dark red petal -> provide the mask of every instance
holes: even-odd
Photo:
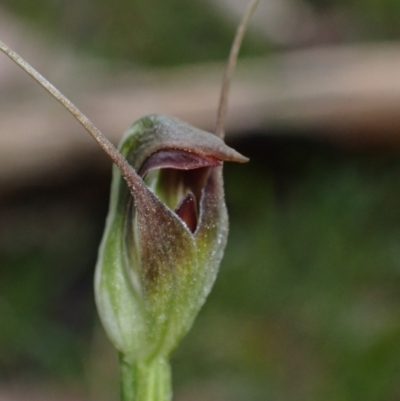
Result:
[[[180,218],[187,226],[192,233],[196,230],[198,217],[196,199],[192,193],[188,193],[181,201],[177,208],[176,207],[175,212]]]

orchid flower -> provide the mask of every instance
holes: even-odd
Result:
[[[221,165],[223,161],[244,162],[248,160],[229,147],[217,136],[198,129],[176,119],[160,115],[151,115],[138,120],[127,132],[121,142],[119,149],[121,153],[140,175],[139,183],[132,192],[116,167],[114,166],[110,208],[97,266],[95,282],[96,301],[101,319],[109,337],[127,365],[137,369],[137,364],[147,366],[146,372],[150,369],[149,365],[164,366],[167,371],[157,376],[163,386],[164,376],[168,374],[168,365],[165,360],[189,329],[212,287],[223,255],[228,231],[228,220],[224,198]]]

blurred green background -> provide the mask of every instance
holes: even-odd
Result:
[[[267,132],[244,132],[229,141],[231,145],[252,159],[246,166],[225,165],[226,195],[231,218],[230,238],[217,282],[211,295],[190,333],[173,356],[174,387],[177,400],[271,400],[394,401],[400,399],[400,150],[392,146],[373,148],[361,145],[348,147],[322,137],[322,132],[301,132],[295,129],[289,132],[272,129]],[[98,322],[93,299],[92,276],[107,209],[110,174],[86,166],[59,178],[0,193],[0,387],[13,383],[59,383],[78,388],[84,399],[117,399],[116,360]],[[79,52],[129,65],[158,67],[225,59],[237,21],[216,12],[211,3],[191,0],[131,0],[74,1],[50,0],[3,0],[2,5],[24,21],[40,28],[56,43],[64,42]],[[400,0],[340,1],[310,1],[306,5],[316,14],[342,16],[335,28],[337,43],[400,38]],[[266,55],[280,49],[280,45],[252,30],[242,50],[245,57]]]

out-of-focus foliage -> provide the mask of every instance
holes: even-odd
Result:
[[[151,65],[166,65],[225,59],[236,28],[237,21],[224,19],[210,1],[164,0],[103,0],[99,1],[59,0],[3,0],[2,4],[17,15],[35,24],[51,36],[55,35],[58,41],[66,43],[86,53],[105,58]],[[260,54],[267,49],[266,42],[254,36],[245,40],[243,54],[251,55]]]
[[[57,377],[81,375],[85,357],[90,350],[88,342],[92,335],[94,314],[94,305],[92,285],[96,251],[101,237],[106,211],[108,188],[99,188],[91,183],[96,181],[96,173],[91,173],[92,177],[85,182],[75,176],[72,183],[65,181],[59,187],[45,183],[21,191],[0,200],[0,372],[0,379],[15,379],[34,372],[37,378],[50,375]]]
[[[231,15],[223,16],[213,0],[84,0],[3,0],[2,5],[19,17],[23,18],[47,33],[47,38],[53,38],[58,44],[63,43],[75,49],[97,57],[146,65],[160,66],[225,59],[237,22]],[[311,43],[319,43],[328,31],[328,37],[335,42],[345,42],[400,39],[400,0],[297,0],[301,4],[308,3],[313,11],[315,21],[323,21]],[[263,36],[250,31],[246,36],[241,54],[245,56],[267,54],[271,46]],[[282,21],[283,28],[290,32],[306,22],[299,16],[294,25],[285,27],[286,21]],[[296,10],[296,0],[285,5],[290,8],[290,3]],[[310,27],[304,26],[302,29],[307,31]]]

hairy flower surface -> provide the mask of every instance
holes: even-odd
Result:
[[[113,344],[129,360],[149,359],[159,356],[167,356],[189,329],[212,287],[225,248],[228,230],[228,221],[224,197],[221,165],[223,161],[244,162],[248,160],[229,147],[217,136],[195,128],[176,119],[159,115],[150,115],[133,124],[121,141],[120,151],[142,179],[132,185],[127,184],[116,167],[114,167],[109,214],[97,264],[95,284],[96,300],[102,322]]]

